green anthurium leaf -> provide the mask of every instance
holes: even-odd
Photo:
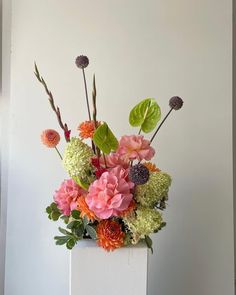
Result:
[[[106,123],[105,122],[99,126],[96,130],[93,137],[93,140],[95,144],[100,150],[106,154],[108,154],[112,151],[114,151],[117,149],[118,145],[118,141]]]
[[[129,122],[131,126],[136,127],[140,126],[141,130],[146,133],[151,132],[156,126],[161,117],[161,111],[159,106],[155,100],[156,99],[150,98],[148,98],[143,100],[132,109],[129,116]]]
[[[149,236],[145,235],[145,241],[147,245],[148,248],[151,249],[152,254],[153,252],[152,244],[153,244],[152,240]]]
[[[86,230],[89,235],[92,239],[96,239],[97,238],[97,234],[95,229],[93,229],[95,228],[89,225],[87,225],[86,228]]]
[[[88,189],[89,185],[89,184],[84,182],[80,179],[78,178],[80,177],[73,176],[72,179],[82,188],[86,190]]]

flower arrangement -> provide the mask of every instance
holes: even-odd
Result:
[[[82,71],[85,89],[85,93],[88,116],[88,120],[79,124],[77,137],[71,137],[71,132],[66,123],[63,123],[60,109],[55,105],[53,96],[35,63],[35,74],[38,80],[43,86],[48,96],[51,107],[57,118],[67,144],[63,156],[57,148],[61,138],[57,131],[50,129],[43,131],[41,137],[42,143],[49,148],[55,148],[70,178],[63,181],[60,186],[55,192],[52,204],[45,209],[50,220],[57,221],[60,217],[67,227],[58,229],[62,235],[54,237],[57,245],[66,245],[67,249],[72,249],[76,243],[83,239],[93,239],[97,241],[97,245],[108,251],[112,251],[118,248],[144,240],[148,247],[152,249],[152,241],[149,234],[155,233],[162,229],[166,224],[163,220],[161,212],[166,208],[166,203],[171,182],[171,177],[166,173],[160,170],[154,163],[150,162],[155,154],[155,150],[151,145],[158,131],[172,111],[180,109],[183,104],[182,98],[175,96],[169,100],[170,110],[156,129],[161,117],[160,107],[154,98],[146,98],[139,103],[130,111],[129,122],[131,126],[140,128],[138,133],[133,135],[123,135],[118,141],[106,122],[97,119],[95,75],[93,79],[92,104],[92,114],[88,96],[85,69],[89,64],[89,59],[82,55],[77,57],[75,63]],[[154,131],[150,140],[146,139],[142,133],[146,134]]]

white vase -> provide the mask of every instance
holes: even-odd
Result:
[[[134,246],[124,247],[111,252],[107,252],[102,248],[98,247],[94,241],[90,240],[87,241],[83,240],[78,243],[71,251],[70,262],[70,295],[141,295],[147,295],[147,276],[148,254],[148,250],[146,245],[142,243]]]

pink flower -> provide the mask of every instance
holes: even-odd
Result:
[[[61,185],[59,189],[55,192],[54,196],[54,200],[59,208],[63,214],[69,216],[72,210],[76,209],[77,207],[77,201],[80,196],[85,194],[85,191],[78,185],[76,183],[73,179],[68,179],[70,180],[65,180]]]
[[[127,160],[134,160],[136,159],[140,161],[144,159],[146,160],[150,160],[154,155],[155,154],[155,150],[150,146],[150,142],[147,140],[145,140],[143,136],[139,135],[133,135],[129,136],[122,136],[120,140],[118,149],[117,150],[117,154],[118,154],[122,157]]]
[[[90,210],[94,212],[96,216],[102,219],[106,219],[112,216],[118,216],[123,211],[127,209],[133,197],[133,196],[130,190],[134,187],[133,183],[127,180],[127,176],[128,172],[120,166],[110,170],[109,172],[104,172],[99,179],[95,181],[90,185],[88,194],[86,197],[86,202]]]
[[[108,168],[113,168],[119,166],[121,166],[126,169],[129,167],[129,160],[126,159],[117,153],[111,153],[107,155],[106,156],[106,164]],[[100,162],[104,167],[105,163],[103,157],[100,158]]]

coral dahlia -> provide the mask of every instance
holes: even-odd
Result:
[[[103,157],[100,158],[100,162],[102,166],[106,165],[109,168],[113,168],[119,166],[121,166],[126,169],[129,167],[129,160],[124,157],[123,157],[117,153],[113,152],[105,156],[106,164]]]
[[[54,200],[56,203],[58,207],[64,215],[68,216],[70,215],[71,211],[77,208],[77,202],[81,195],[85,194],[85,192],[78,184],[77,185],[73,179],[68,179],[70,180],[65,180],[61,185],[59,189],[55,192],[54,196]]]
[[[58,132],[52,129],[47,129],[46,131],[45,129],[41,135],[41,139],[42,143],[48,147],[49,148],[55,148],[59,142],[60,140],[60,136]]]
[[[112,251],[123,246],[124,242],[125,233],[122,230],[121,226],[117,221],[111,220],[103,220],[98,224],[97,229],[97,237],[98,239],[97,244],[101,247],[108,251]]]
[[[88,205],[89,209],[93,211],[96,215],[98,217],[102,219],[106,219],[113,216],[119,216],[121,212],[128,208],[133,197],[131,190],[135,185],[127,179],[127,171],[120,166],[115,168],[114,168],[107,172],[104,172],[99,179],[95,180],[90,186],[86,198],[86,202]]]
[[[150,160],[154,155],[155,154],[155,150],[150,146],[150,142],[140,135],[133,135],[129,136],[122,136],[119,142],[119,146],[117,150],[117,153],[125,159],[128,160],[135,160],[135,159],[140,161],[144,159],[146,160]]]

